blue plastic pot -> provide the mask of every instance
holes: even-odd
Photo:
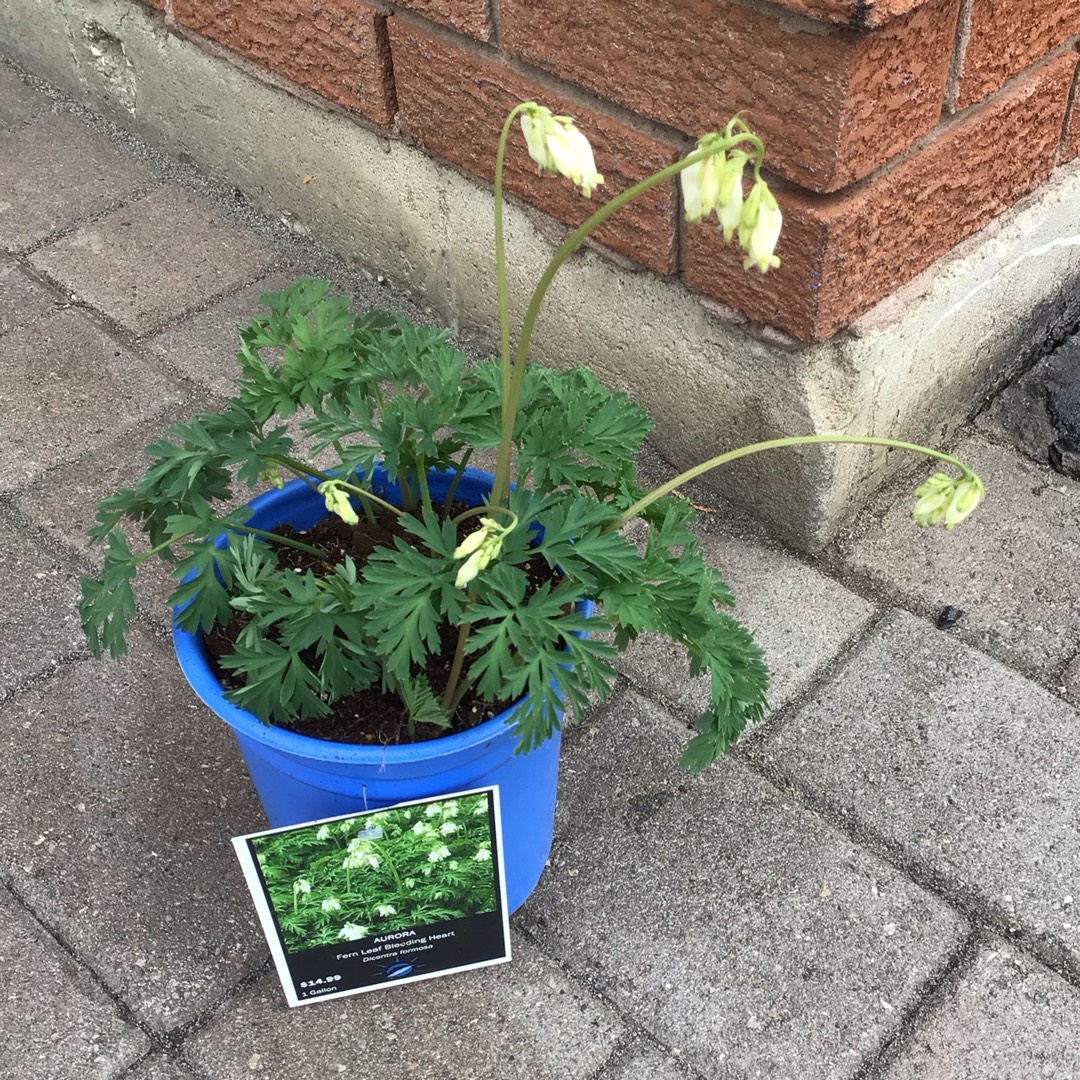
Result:
[[[561,731],[529,754],[515,755],[517,737],[505,713],[469,730],[422,743],[381,747],[329,742],[264,724],[251,713],[228,702],[211,666],[200,636],[183,630],[174,622],[174,642],[180,666],[199,698],[232,728],[272,828],[388,806],[404,801],[491,785],[500,786],[507,895],[510,911],[516,910],[531,894],[543,871],[552,845]],[[323,498],[299,479],[253,500],[250,524],[267,531],[285,523],[305,530],[327,515]],[[473,505],[482,504],[491,488],[492,474],[469,469],[462,477],[457,498]],[[375,490],[390,501],[400,501],[400,489],[387,483],[384,470],[374,470]],[[434,501],[444,498],[452,476],[432,471],[428,478]],[[591,615],[593,603],[583,600],[582,610]]]

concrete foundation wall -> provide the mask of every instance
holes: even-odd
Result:
[[[756,326],[727,309],[708,307],[677,278],[649,273],[596,250],[578,255],[565,267],[549,297],[536,337],[536,356],[557,363],[589,362],[609,384],[627,388],[657,418],[656,444],[673,462],[685,466],[743,442],[787,434],[832,431],[870,433],[941,444],[1000,381],[1058,328],[1080,322],[1080,248],[1080,168],[1067,164],[1041,187],[841,333],[809,345]],[[291,85],[278,87],[266,69],[225,61],[201,45],[170,33],[158,11],[122,0],[0,0],[0,50],[161,148],[186,156],[241,190],[250,201],[421,298],[450,325],[494,342],[496,320],[490,188],[411,145]],[[895,456],[849,448],[760,456],[713,478],[718,490],[770,521],[788,541],[809,549],[829,540],[849,512],[894,466]],[[506,223],[516,316],[563,231],[558,223],[532,209],[511,205]]]

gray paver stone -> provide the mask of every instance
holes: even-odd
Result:
[[[0,964],[4,972],[0,993],[0,1076],[32,1080],[111,1080],[119,1075],[149,1048],[149,1041],[141,1031],[125,1023],[103,990],[49,936],[0,884]]]
[[[263,293],[286,289],[301,276],[302,270],[291,268],[269,274],[250,286],[220,300],[204,310],[189,316],[174,326],[147,340],[146,344],[163,355],[191,378],[227,397],[235,392],[235,379],[240,369],[236,359],[239,346],[239,329],[247,325],[255,315],[267,313],[257,302]],[[353,298],[353,310],[360,312],[375,308],[397,312],[415,321],[425,321],[425,315],[406,298],[393,292],[388,285],[366,280],[358,275],[336,272],[331,274],[313,267],[308,271],[331,281],[331,295],[342,294]]]
[[[730,756],[696,779],[678,770],[679,726],[657,706],[628,691],[572,733],[565,756],[553,862],[523,912],[530,929],[573,972],[594,980],[616,1006],[707,1078],[852,1077],[964,937],[966,925],[938,900],[850,842],[817,816],[796,806]]]
[[[0,256],[0,336],[56,310],[55,298],[44,288],[37,284],[20,269],[15,262]]]
[[[18,129],[0,132],[0,246],[17,251],[26,250],[57,231],[114,206],[133,193],[154,183],[154,176],[127,152],[71,116],[49,115]],[[71,167],[71,162],[78,162],[78,169]]]
[[[941,1006],[919,1024],[901,1052],[884,1073],[882,1080],[1020,1080],[1078,1080],[1080,1076],[1080,992],[1040,965],[1005,945],[981,952],[974,966]]]
[[[765,650],[771,680],[768,704],[775,709],[792,699],[874,612],[873,606],[835,581],[771,546],[709,534],[702,541],[708,563],[721,570],[737,602],[732,614],[751,629]],[[709,705],[709,675],[691,679],[686,652],[661,635],[644,633],[615,663],[644,692],[676,711],[697,716]]]
[[[0,564],[4,567],[5,587],[0,596],[0,701],[11,690],[52,667],[64,656],[74,653],[84,645],[77,612],[79,592],[78,577],[73,570],[24,534],[5,518],[0,517]]]
[[[279,257],[273,248],[225,220],[208,202],[178,187],[165,187],[134,201],[44,247],[33,255],[30,261],[79,297],[137,334],[147,333],[261,274]]]
[[[366,1080],[431,1080],[444,1077],[456,1080],[582,1080],[594,1076],[626,1029],[619,1017],[517,935],[510,963],[290,1010],[285,1006],[279,981],[269,975],[229,1004],[208,1027],[188,1039],[183,1056],[215,1080],[247,1080],[254,1075],[292,1080],[300,1076],[364,1076]]]
[[[906,613],[892,613],[863,643],[835,679],[757,745],[752,752],[820,794],[842,811],[885,839],[944,886],[983,906],[1004,924],[1080,960],[1080,910],[1066,898],[1080,899],[1080,834],[1076,827],[1076,808],[1080,803],[1080,712],[991,659]]]
[[[604,1069],[597,1080],[689,1080],[691,1074],[679,1063],[670,1056],[653,1047],[627,1049],[623,1052]]]
[[[239,753],[224,724],[199,705],[165,649],[142,634],[134,634],[131,656],[118,663],[87,661],[67,667],[45,684],[16,698],[0,710],[0,811],[11,826],[0,835],[0,861],[17,888],[47,924],[57,929],[141,1019],[162,1030],[193,1020],[265,958],[266,952],[230,842],[232,836],[266,827]]]
[[[179,400],[176,383],[161,374],[155,367],[105,333],[85,312],[69,309],[0,338],[0,489],[14,489],[32,480],[44,470],[67,461],[107,442],[123,429]]]
[[[1080,654],[1070,660],[1062,673],[1060,689],[1068,701],[1075,706],[1080,707]]]
[[[153,1057],[144,1062],[123,1080],[196,1080],[195,1074],[182,1064],[157,1057]]]
[[[1080,642],[1080,485],[1011,451],[974,436],[953,452],[982,476],[988,495],[972,516],[953,531],[913,527],[910,517],[911,498],[896,501],[881,522],[840,548],[844,567],[865,577],[904,606],[933,619],[948,604],[965,611],[952,633],[1044,681],[1052,677]]]
[[[48,97],[27,84],[11,69],[0,66],[0,129],[19,126],[28,123],[50,110],[52,103]]]
[[[147,347],[164,356],[187,376],[226,397],[236,393],[235,381],[240,372],[237,354],[239,347],[239,329],[247,325],[256,314],[265,313],[257,301],[262,294],[287,288],[300,275],[276,271],[237,293],[221,299],[205,310],[193,314],[174,326],[146,341]]]
[[[184,406],[171,409],[164,415],[129,431],[102,448],[80,459],[70,466],[52,471],[33,484],[20,490],[12,500],[19,512],[59,542],[91,558],[94,574],[99,571],[105,544],[89,545],[88,530],[95,524],[97,506],[101,499],[135,483],[152,461],[143,451],[146,445],[163,437],[171,424],[190,417],[198,403],[188,402]],[[136,598],[140,612],[161,623],[170,620],[166,600],[178,585],[163,560],[153,559],[141,565],[135,580]],[[150,545],[137,524],[123,522],[132,551],[143,552]]]

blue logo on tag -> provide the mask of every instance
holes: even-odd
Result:
[[[379,965],[386,978],[391,979],[402,978],[417,973],[426,965],[414,960],[401,960],[385,965]]]

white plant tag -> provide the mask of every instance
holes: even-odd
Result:
[[[491,786],[237,837],[232,839],[290,1007],[508,961],[511,957],[498,790]]]

